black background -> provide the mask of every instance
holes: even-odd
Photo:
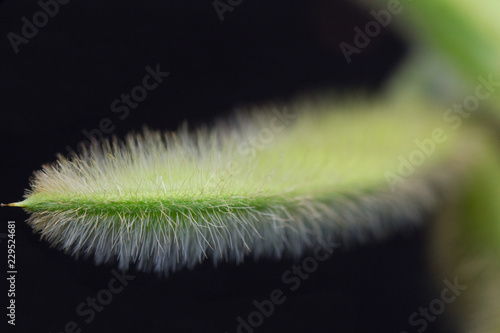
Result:
[[[0,7],[0,135],[1,149],[0,202],[20,201],[32,171],[55,159],[55,154],[86,139],[82,131],[96,129],[103,118],[110,118],[119,137],[146,124],[152,128],[174,130],[183,119],[194,125],[229,114],[234,107],[271,101],[283,102],[300,93],[332,88],[341,93],[348,93],[356,89],[374,93],[405,56],[406,46],[391,30],[384,30],[348,65],[338,46],[341,41],[352,43],[354,26],[362,26],[371,19],[366,9],[361,9],[346,1],[243,1],[220,20],[211,1],[73,1],[60,6],[59,13],[15,54],[7,38],[9,31],[20,35],[23,15],[30,19],[40,8],[35,1],[3,1]],[[251,302],[267,299],[273,289],[284,289],[287,300],[254,332],[416,332],[408,323],[408,316],[440,294],[432,289],[424,255],[426,230],[420,230],[408,235],[395,235],[385,242],[337,252],[292,293],[280,278],[297,261],[249,260],[243,265],[223,264],[216,268],[208,263],[161,278],[149,274],[130,272],[137,277],[88,324],[75,311],[78,305],[107,286],[113,265],[95,267],[91,260],[76,260],[49,247],[23,223],[29,216],[19,209],[1,208],[0,213],[0,232],[7,233],[7,220],[16,220],[16,261],[18,273],[16,282],[17,332],[63,332],[67,321],[75,321],[83,332],[236,332],[238,316],[245,317],[256,308]],[[171,75],[122,121],[110,108],[111,102],[142,82],[146,67],[157,65]],[[426,332],[445,332],[446,316],[428,326]],[[2,266],[6,271],[6,239],[1,237]],[[3,310],[6,305],[6,286],[1,292]],[[2,309],[2,325],[7,319]]]

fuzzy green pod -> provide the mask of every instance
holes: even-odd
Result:
[[[359,102],[332,100],[308,101],[303,99],[284,109],[267,108],[241,113],[229,120],[191,132],[185,127],[174,133],[144,132],[130,135],[123,141],[113,140],[93,145],[80,156],[64,157],[36,172],[24,201],[10,205],[22,207],[32,214],[28,222],[48,242],[76,256],[92,255],[97,263],[117,261],[120,268],[127,269],[132,264],[138,269],[166,274],[179,268],[192,267],[203,260],[242,262],[246,256],[262,257],[299,256],[320,238],[333,238],[345,244],[383,238],[395,231],[418,226],[441,202],[467,164],[466,152],[481,133],[465,127],[456,132],[441,120],[439,108],[417,102],[379,101]]]

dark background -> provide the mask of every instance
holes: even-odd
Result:
[[[70,146],[74,149],[85,137],[82,131],[96,129],[103,118],[110,118],[115,128],[112,134],[120,136],[145,124],[152,128],[174,130],[183,119],[195,125],[229,114],[234,107],[272,101],[284,102],[300,93],[333,88],[343,94],[358,90],[374,93],[405,56],[405,45],[391,30],[384,30],[348,65],[338,46],[343,41],[353,44],[354,26],[364,26],[370,19],[367,9],[361,9],[346,1],[245,1],[225,13],[221,23],[211,1],[72,1],[59,7],[59,12],[15,54],[6,35],[10,32],[21,34],[23,15],[30,20],[41,9],[35,1],[0,1],[0,131],[1,153],[0,202],[20,201],[32,172]],[[207,262],[190,271],[182,271],[162,279],[150,274],[130,272],[137,277],[88,324],[75,311],[78,305],[107,286],[113,265],[95,267],[91,260],[76,260],[51,248],[23,223],[29,216],[20,209],[2,208],[0,212],[0,232],[7,233],[7,220],[16,220],[16,261],[18,273],[16,282],[17,332],[63,332],[67,321],[75,321],[84,332],[236,332],[238,316],[245,317],[256,308],[251,302],[267,299],[274,288],[286,290],[287,301],[278,307],[256,332],[416,332],[407,322],[410,315],[440,295],[431,286],[429,274],[424,262],[425,229],[406,235],[395,235],[385,242],[348,250],[340,249],[292,293],[281,280],[282,274],[298,261],[249,260],[241,265],[223,264],[216,268]],[[157,66],[171,74],[122,121],[110,108],[111,102],[142,82],[147,67]],[[440,316],[425,332],[448,332],[446,316]],[[6,239],[1,237],[2,269],[6,271]],[[2,309],[6,306],[6,287],[2,287]],[[2,310],[2,325],[7,320]]]

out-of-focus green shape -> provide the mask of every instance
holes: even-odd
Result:
[[[500,21],[498,17],[500,10],[500,1],[492,0],[471,1],[467,0],[436,0],[430,1],[416,0],[407,2],[405,10],[401,13],[403,21],[411,24],[410,29],[414,36],[430,44],[435,48],[441,51],[459,68],[463,70],[466,74],[475,78],[479,75],[500,74]]]
[[[459,332],[490,333],[500,332],[500,248],[500,161],[499,146],[493,138],[485,141],[478,146],[477,154],[474,160],[476,165],[467,175],[463,181],[461,190],[457,192],[457,198],[447,207],[440,212],[441,217],[432,226],[433,230],[429,256],[435,269],[435,278],[438,286],[444,278],[457,280],[459,284],[466,287],[457,298],[447,305],[447,314],[453,316],[453,322],[458,324]]]
[[[491,82],[488,98],[482,100],[475,115],[464,119],[465,123],[482,120],[483,128],[493,127],[491,138],[478,146],[477,167],[465,177],[462,189],[449,208],[442,211],[442,217],[434,224],[430,249],[430,262],[436,266],[437,286],[445,278],[452,279],[457,278],[460,284],[467,286],[460,297],[447,306],[447,313],[453,315],[452,321],[458,324],[460,332],[490,333],[500,331],[500,148],[498,137],[500,126],[500,0],[400,0],[401,11],[391,16],[390,24],[386,27],[407,38],[411,55],[389,84],[387,90],[403,99],[415,98],[436,100],[442,103],[444,111],[459,103],[463,103],[466,97],[478,95],[476,88],[486,79]],[[359,0],[367,10],[386,13],[398,0]]]
[[[400,0],[400,13],[391,15],[391,23],[386,27],[408,38],[413,53],[426,54],[426,61],[421,61],[412,66],[428,74],[432,80],[442,82],[444,76],[448,75],[444,70],[438,70],[433,72],[426,69],[442,66],[449,69],[453,69],[462,74],[462,82],[469,83],[468,93],[472,95],[480,77],[489,78],[496,83],[500,83],[500,0],[483,0],[479,1],[463,0]],[[394,0],[359,0],[369,10],[382,11],[398,1]],[[484,104],[494,111],[500,120],[500,85],[496,89]],[[435,55],[433,62],[428,56],[431,53]],[[452,87],[455,82],[450,82]]]

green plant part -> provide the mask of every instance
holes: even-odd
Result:
[[[162,134],[145,130],[142,134],[130,134],[123,143],[116,140],[94,145],[81,156],[59,157],[58,161],[36,172],[25,200],[11,205],[26,208],[32,215],[28,222],[47,241],[76,256],[93,254],[97,263],[118,260],[120,268],[125,269],[135,262],[137,269],[166,273],[185,266],[191,267],[207,257],[215,262],[226,260],[240,263],[246,255],[279,257],[286,255],[299,256],[319,238],[331,237],[344,243],[382,239],[396,230],[420,225],[438,206],[467,164],[467,153],[481,132],[465,126],[458,131],[448,129],[433,106],[415,102],[399,102],[395,100],[361,102],[326,100],[318,102],[297,101],[287,110],[281,111],[264,108],[235,116],[233,120],[217,123],[212,129],[202,128],[192,134],[185,126],[175,133]]]

